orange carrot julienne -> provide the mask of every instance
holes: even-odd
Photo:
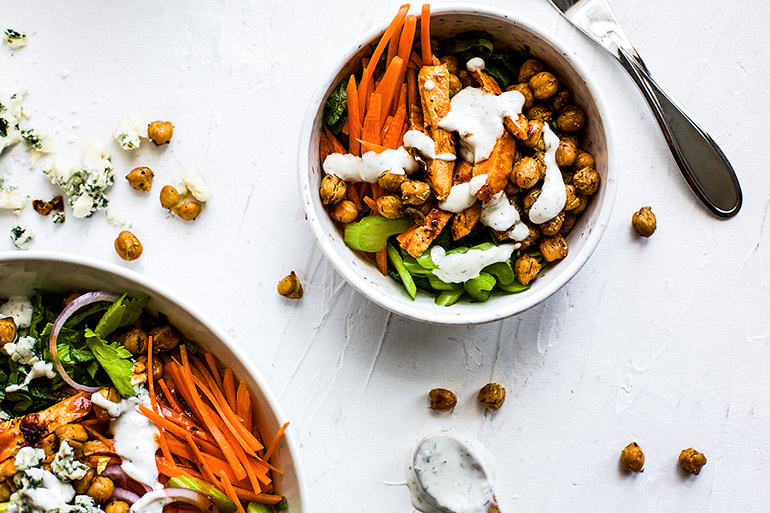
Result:
[[[360,212],[362,205],[359,193],[359,183],[347,183],[347,195],[348,199],[354,203]],[[359,145],[360,147],[360,141],[358,141]]]
[[[402,31],[404,26],[403,23],[396,27],[396,28],[388,43],[387,63],[390,63],[393,58],[397,55]]]
[[[224,490],[226,495],[236,504],[238,513],[245,513],[241,501],[237,495],[233,486],[229,479],[224,471],[220,471],[219,474],[221,478]]]
[[[376,253],[376,260],[378,269],[382,275],[387,276],[387,249],[383,249]]]
[[[279,503],[282,499],[282,497],[278,495],[262,493],[256,494],[248,490],[240,489],[234,485],[234,490],[240,498],[247,501],[251,501],[265,504],[269,504],[274,505]]]
[[[361,136],[362,127],[361,124],[361,114],[359,108],[359,100],[354,76],[351,75],[346,89],[347,97],[347,105],[349,125],[349,153],[360,157],[360,144],[358,140]]]
[[[398,148],[399,144],[402,140],[402,127],[406,119],[407,110],[406,101],[406,84],[403,84],[400,93],[398,107],[390,122],[386,127],[386,131],[382,141],[384,146],[387,148],[394,149]]]
[[[372,185],[371,183],[372,191],[372,198],[373,200],[377,200],[379,198],[384,195],[384,190],[380,187],[378,183],[373,183]]]
[[[361,140],[363,141],[360,141],[362,148],[363,148],[368,151],[373,151],[379,154],[388,149],[384,146],[365,141]]]
[[[236,412],[245,428],[250,431],[252,424],[252,419],[251,398],[245,383],[244,381],[240,381],[236,394]]]
[[[206,463],[201,452],[195,443],[191,435],[188,434],[186,438],[187,443],[192,452],[192,454],[198,463],[198,468],[200,468],[207,480],[212,483],[216,483],[216,479]]]
[[[413,15],[408,15],[406,18],[403,31],[402,31],[399,43],[398,55],[404,62],[400,76],[396,83],[403,84],[408,66],[413,45],[414,37],[416,30],[417,17]],[[397,108],[397,99],[394,97],[392,109],[394,112]]]
[[[93,437],[97,440],[103,443],[110,451],[114,453],[115,451],[114,445],[112,441],[103,436],[99,431],[93,428],[89,425],[84,425],[85,430]]]
[[[235,405],[236,401],[236,397],[234,377],[232,370],[228,366],[224,371],[222,387],[222,391],[226,400],[228,405]]]
[[[346,153],[345,147],[328,128],[324,124],[323,129],[326,136],[329,140],[335,153]]]
[[[374,93],[381,95],[381,105],[380,116],[381,120],[385,118],[389,112],[394,98],[400,90],[400,83],[397,83],[405,63],[400,57],[396,56],[388,65],[381,81]],[[381,121],[380,130],[385,122]]]
[[[275,450],[276,450],[281,438],[282,438],[290,422],[286,422],[278,431],[269,447],[268,448],[263,458],[265,461],[269,461],[270,458]]]
[[[168,477],[178,477],[184,475],[184,471],[180,469],[175,465],[168,463],[164,458],[160,456],[156,456],[156,465],[160,473]]]
[[[364,201],[369,208],[373,211],[376,212],[377,210],[377,206],[375,201],[371,198],[367,196],[368,197],[364,197]]]
[[[403,23],[409,8],[408,3],[400,7],[398,13],[389,26],[378,43],[373,54],[367,64],[364,68],[361,81],[359,85],[359,106],[362,118],[366,120],[367,101],[369,98],[372,80],[375,68],[384,50],[394,33],[397,27]]]
[[[432,62],[432,53],[430,43],[430,4],[423,4],[421,12],[421,48],[422,66],[430,66]]]
[[[158,410],[157,400],[155,396],[154,382],[153,361],[152,357],[153,337],[149,335],[147,345],[147,354],[146,371],[149,395],[153,410],[157,412]]]
[[[410,129],[422,131],[424,130],[424,124],[423,113],[417,83],[417,70],[409,70],[407,76],[407,97],[409,124]]]
[[[172,408],[176,410],[180,410],[181,409],[175,397],[172,393],[165,380],[162,378],[158,380],[158,384],[161,388],[164,395]]]
[[[215,357],[210,353],[205,353],[204,358],[211,374],[218,386],[222,389],[222,378],[219,371]]]
[[[380,144],[381,117],[382,99],[381,95],[374,92],[371,96],[370,104],[364,119],[361,139],[363,141]]]
[[[226,428],[223,432],[229,431],[234,436],[237,441],[247,453],[251,453],[256,454],[253,452],[260,448],[254,449],[248,441],[243,438],[236,428],[236,425],[228,417],[224,412],[224,408],[218,402],[211,391],[201,383],[195,382],[197,386],[204,394],[219,415],[219,417],[223,422]],[[212,411],[212,418],[214,413],[213,411]]]

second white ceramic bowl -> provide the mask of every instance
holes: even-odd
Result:
[[[546,270],[526,292],[510,295],[494,295],[485,303],[460,302],[450,307],[436,306],[432,296],[421,291],[413,302],[399,282],[380,274],[374,265],[358,256],[345,245],[342,232],[331,219],[321,203],[318,193],[323,172],[319,158],[319,137],[322,121],[323,107],[330,92],[344,79],[359,68],[360,59],[369,44],[377,41],[384,31],[385,26],[373,31],[340,60],[339,65],[329,70],[310,104],[299,140],[298,180],[302,204],[316,240],[323,252],[346,281],[367,298],[393,312],[412,319],[437,324],[478,324],[502,319],[526,310],[545,300],[568,282],[586,262],[597,246],[610,217],[616,195],[617,167],[609,113],[600,88],[593,80],[584,65],[571,49],[552,34],[533,23],[515,14],[479,6],[442,6],[434,9],[431,18],[431,37],[442,38],[473,30],[486,31],[494,37],[496,49],[527,49],[567,84],[577,104],[585,109],[589,121],[584,134],[583,147],[593,155],[602,180],[600,188],[568,237],[569,255],[562,261]]]

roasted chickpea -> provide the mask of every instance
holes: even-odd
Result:
[[[13,317],[8,317],[0,319],[0,347],[5,346],[5,344],[13,342],[16,338],[17,331],[17,327],[15,321]]]
[[[193,221],[199,216],[202,210],[202,206],[200,202],[192,199],[188,199],[178,202],[171,210],[182,219],[188,221]]]
[[[515,260],[513,268],[515,276],[518,282],[525,286],[529,284],[533,280],[534,280],[542,268],[541,264],[539,263],[537,259],[529,255],[523,254]]]
[[[463,69],[458,71],[457,76],[461,83],[463,87],[468,87],[473,85],[473,78],[467,70]]]
[[[88,435],[84,427],[80,424],[64,424],[56,428],[54,432],[59,439],[60,444],[66,441],[84,442],[88,440]]]
[[[336,204],[345,199],[347,192],[347,186],[344,180],[334,175],[325,175],[321,182],[320,191],[320,195],[323,205]]]
[[[556,123],[559,130],[566,132],[575,132],[580,130],[585,126],[586,120],[586,116],[584,110],[578,106],[572,105],[573,106],[568,106],[561,110],[557,118]]]
[[[567,169],[561,169],[562,179],[565,185],[573,184],[572,183],[573,172]]]
[[[515,164],[514,165],[511,171],[510,178],[512,182],[522,189],[529,189],[535,185],[540,179],[540,171],[538,163],[532,157],[524,157]]]
[[[580,150],[579,150],[573,164],[576,169],[580,169],[584,167],[590,167],[595,168],[595,163],[594,159],[590,153]]]
[[[280,295],[291,299],[298,299],[302,297],[303,293],[303,289],[299,279],[294,271],[290,271],[292,272],[279,281],[277,288],[277,290]]]
[[[151,190],[154,174],[150,168],[146,167],[136,167],[125,177],[133,189],[143,192],[147,192]]]
[[[79,494],[85,494],[94,479],[95,474],[95,470],[93,468],[89,468],[83,478],[73,481],[72,484],[75,490]]]
[[[63,212],[64,210],[63,196],[59,195],[55,196],[54,196],[50,202],[51,208],[52,206],[52,211],[57,212]]]
[[[167,324],[163,325],[157,326],[150,330],[148,334],[153,340],[153,353],[157,354],[158,353],[168,351],[178,346],[182,340],[182,335],[172,326]]]
[[[83,444],[82,449],[82,453],[83,457],[95,456],[112,454],[113,449],[107,445],[103,442],[98,440],[89,440]]]
[[[573,184],[566,184],[566,200],[564,210],[568,211],[572,211],[580,205],[580,201],[577,194],[577,190]]]
[[[545,148],[543,131],[544,122],[537,120],[528,120],[527,139],[521,141],[523,144],[533,149],[543,151]]]
[[[0,479],[4,480],[8,480],[12,479],[16,472],[16,468],[14,458],[7,458],[4,462],[0,463]]]
[[[457,397],[452,391],[442,388],[436,388],[429,391],[430,404],[430,408],[439,412],[447,412],[453,409],[457,403]]]
[[[127,502],[116,500],[111,502],[105,507],[104,512],[107,513],[127,513],[131,510]]]
[[[642,472],[645,458],[644,454],[640,446],[636,442],[632,442],[623,449],[620,456],[620,460],[621,466],[624,470],[634,472]]]
[[[568,253],[568,245],[564,238],[560,235],[550,237],[546,237],[540,242],[539,247],[542,257],[548,262],[552,262],[566,257]]]
[[[510,197],[512,197],[522,192],[522,189],[517,186],[516,184],[511,182],[510,179],[513,178],[509,173],[509,181],[507,181],[504,190],[506,194]]]
[[[393,195],[380,196],[376,201],[377,210],[380,215],[388,219],[397,219],[403,217],[403,203],[400,197]]]
[[[533,106],[534,102],[534,97],[532,91],[529,87],[527,83],[520,83],[518,84],[512,85],[507,88],[506,91],[517,91],[522,94],[525,100],[523,107],[527,109]]]
[[[553,110],[558,114],[562,109],[568,105],[571,100],[571,95],[567,89],[562,89],[553,96],[552,101]]]
[[[632,225],[638,234],[647,238],[651,236],[656,231],[656,216],[652,211],[650,206],[643,207],[632,215]]]
[[[343,200],[336,205],[330,214],[333,219],[342,223],[351,223],[358,217],[359,211],[355,204],[349,200]]]
[[[180,195],[176,188],[170,185],[166,185],[161,189],[160,194],[160,202],[163,208],[167,209],[171,209],[179,203],[180,199]]]
[[[520,68],[518,76],[518,82],[521,83],[529,82],[532,77],[537,74],[543,71],[544,68],[541,62],[535,59],[528,59],[523,62]]]
[[[3,482],[1,483],[0,484],[0,502],[5,502],[9,501],[11,494],[12,496],[12,491],[10,487],[7,483]]]
[[[561,211],[557,216],[550,220],[546,222],[539,225],[540,230],[543,235],[549,236],[553,236],[559,233],[561,229],[565,216],[565,212]]]
[[[378,184],[385,190],[389,192],[395,192],[400,191],[401,184],[407,180],[407,176],[404,174],[395,174],[388,171],[386,171],[379,175]]]
[[[400,187],[402,200],[404,204],[411,205],[420,205],[425,203],[431,196],[431,191],[430,187],[427,183],[413,180],[406,180]]]
[[[534,97],[541,100],[549,98],[555,94],[559,88],[559,81],[553,74],[543,71],[531,77],[528,83],[533,92]]]
[[[116,239],[114,244],[116,252],[123,260],[130,261],[138,259],[142,254],[143,248],[138,238],[132,233],[128,231],[122,231]]]
[[[540,235],[537,229],[533,226],[527,224],[529,231],[528,236],[523,240],[519,242],[521,250],[525,250],[530,248],[534,246],[538,239],[539,239]]]
[[[152,367],[153,375],[153,379],[157,381],[163,377],[163,370],[164,372],[163,362],[158,358],[153,358]],[[144,371],[146,372],[147,360],[147,355],[142,355],[137,358],[137,362],[142,363],[145,367]]]
[[[451,98],[453,97],[462,90],[463,86],[459,78],[454,74],[449,73],[449,97]]]
[[[527,111],[526,117],[530,120],[538,120],[544,123],[549,123],[553,118],[553,112],[550,107],[541,103],[536,104]]]
[[[94,478],[86,493],[88,495],[93,498],[96,503],[101,504],[107,501],[112,495],[114,491],[114,484],[112,480],[103,476],[99,476]]]
[[[680,466],[688,472],[694,475],[698,475],[702,468],[707,462],[706,456],[692,448],[682,450],[678,458]]]
[[[575,225],[577,221],[577,215],[570,212],[564,212],[565,216],[559,233],[562,235],[566,235],[571,232]]]
[[[555,154],[556,164],[561,167],[566,167],[573,164],[577,156],[577,141],[575,137],[571,136],[566,136],[561,138]]]
[[[439,61],[447,66],[449,73],[456,75],[458,72],[458,62],[457,58],[453,55],[448,55],[440,58]]]
[[[545,161],[545,151],[537,151],[532,155],[532,159],[537,163],[540,175],[540,179],[543,179],[545,177],[547,168]]]
[[[578,194],[577,199],[577,205],[570,211],[574,214],[578,215],[585,211],[590,201],[590,196]]]
[[[598,190],[600,183],[600,176],[598,172],[592,168],[588,167],[584,167],[576,171],[573,175],[573,184],[580,193],[587,195],[593,194]]]
[[[174,127],[171,122],[163,121],[154,121],[148,125],[148,136],[155,144],[157,146],[169,143],[173,135]]]
[[[505,401],[506,392],[504,387],[496,383],[488,383],[481,388],[478,395],[479,400],[486,409],[493,411],[498,411]]]
[[[52,211],[53,207],[50,203],[44,200],[36,199],[32,201],[33,208],[39,215],[46,216]]]
[[[119,403],[121,400],[121,396],[115,388],[111,387],[105,387],[96,392],[107,400],[113,403]],[[108,421],[112,419],[112,416],[102,407],[92,403],[92,408],[97,419],[101,421]]]
[[[145,353],[147,349],[148,336],[146,332],[139,328],[134,328],[119,337],[118,342],[122,343],[126,349],[135,355]]]
[[[524,197],[522,200],[522,206],[525,213],[528,214],[532,206],[541,194],[541,189],[531,189]]]
[[[144,362],[136,361],[132,367],[132,376],[131,380],[132,384],[142,384],[147,381],[146,366]]]

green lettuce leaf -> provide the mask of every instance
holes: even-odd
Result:
[[[149,303],[149,297],[145,296],[138,298],[129,298],[124,294],[120,299],[111,304],[98,323],[94,331],[100,338],[105,338],[119,328],[134,324],[141,314],[144,307]]]
[[[88,347],[95,357],[99,364],[105,371],[121,395],[126,396],[134,395],[134,390],[131,384],[132,370],[133,365],[131,361],[132,354],[124,347],[116,342],[110,343],[102,339],[99,335],[89,328],[85,329],[85,337]]]
[[[332,91],[324,107],[323,118],[324,122],[334,134],[339,134],[344,126],[347,116],[347,103],[346,86],[345,81],[341,81],[337,88]]]

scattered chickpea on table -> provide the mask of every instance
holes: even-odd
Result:
[[[138,238],[133,233],[123,230],[118,236],[115,241],[115,248],[117,253],[123,260],[130,261],[136,260],[142,255],[143,249],[142,245]]]
[[[636,232],[641,236],[648,238],[656,231],[656,216],[652,211],[650,206],[643,207],[632,215],[632,225]]]
[[[158,146],[169,143],[173,136],[174,126],[171,122],[165,121],[154,121],[148,125],[148,138],[153,141],[156,146]]]
[[[485,408],[491,411],[496,411],[500,409],[504,403],[506,395],[506,392],[504,387],[496,383],[488,383],[481,388],[478,395],[479,400]]]
[[[304,293],[299,279],[294,271],[291,271],[291,273],[278,282],[277,290],[280,295],[292,299],[300,299]]]
[[[125,177],[133,189],[143,192],[147,192],[151,190],[154,173],[149,167],[136,167]]]
[[[429,392],[430,408],[439,412],[447,412],[452,410],[457,404],[457,396],[451,391],[444,388],[434,388]]]
[[[698,475],[703,467],[707,462],[705,455],[692,448],[687,448],[689,449],[682,450],[679,456],[678,460],[681,467],[688,472],[694,475]]]
[[[645,459],[645,455],[641,448],[636,442],[632,442],[623,449],[620,456],[620,463],[622,468],[627,471],[634,472],[642,472]]]

